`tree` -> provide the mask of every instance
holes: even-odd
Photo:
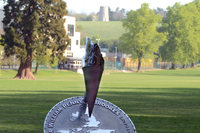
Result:
[[[5,66],[5,67],[10,69],[14,69],[17,67],[15,66],[19,64],[17,58],[16,60],[15,56],[11,56],[7,57],[8,56],[3,56],[2,59],[0,59],[1,60],[0,63],[1,66]]]
[[[2,42],[2,38],[0,36],[0,67],[2,63],[2,57],[3,59],[2,54],[2,48],[1,44]]]
[[[120,49],[124,52],[128,54],[132,54],[132,57],[138,59],[138,71],[140,71],[141,65],[141,59],[148,55],[149,56],[153,56],[153,52],[157,52],[158,51],[158,47],[161,45],[164,38],[164,36],[162,33],[158,33],[157,31],[157,27],[161,21],[161,16],[159,15],[155,15],[154,11],[150,9],[148,4],[142,4],[141,8],[135,11],[131,11],[127,14],[127,18],[123,21],[123,26],[126,30],[126,34],[125,32],[121,37],[122,44],[120,45]]]
[[[159,8],[155,9],[155,13],[161,15],[162,17],[166,17],[166,12],[168,11],[166,11],[162,8],[157,7]]]
[[[109,7],[109,20],[112,21],[120,21],[126,18],[126,10],[122,8],[121,10],[118,6],[115,10],[116,11],[112,11]]]
[[[195,62],[197,62],[200,56],[199,57],[200,49],[200,38],[199,40],[200,32],[200,12],[198,12],[198,10],[194,2],[187,4],[181,7],[180,9],[181,23],[180,27],[182,35],[181,38],[182,47],[184,55],[183,54],[182,64],[186,64],[191,63],[193,68]]]
[[[36,48],[36,54],[34,60],[36,61],[36,65],[35,69],[34,74],[37,74],[38,73],[38,69],[39,65],[43,64],[44,65],[48,65],[52,62],[49,61],[51,61],[50,56],[50,52],[52,52],[48,49],[46,49],[42,44],[40,45]]]
[[[200,32],[200,19],[200,15],[194,3],[190,3],[186,5],[181,6],[180,4],[176,3],[173,7],[169,7],[168,10],[166,18],[163,19],[163,28],[162,26],[163,31],[167,32],[168,33],[167,37],[167,41],[161,49],[161,55],[163,60],[167,61],[172,62],[172,69],[175,69],[176,63],[183,64],[184,67],[187,63],[192,63],[198,60],[199,56],[199,50],[200,38],[199,40]]]
[[[173,7],[169,7],[168,10],[167,15],[166,13],[166,18],[163,19],[163,23],[161,28],[163,32],[167,32],[167,42],[162,46],[160,50],[161,56],[164,61],[172,62],[172,68],[175,69],[176,64],[177,64],[180,57],[182,53],[182,52],[180,48],[180,44],[177,38],[178,35],[181,35],[178,32],[176,27],[179,25],[179,21],[180,17],[177,13],[180,7],[181,7],[180,4],[176,3]]]
[[[31,69],[33,57],[40,53],[36,52],[36,48],[40,45],[47,49],[51,49],[52,62],[56,56],[60,58],[58,59],[62,59],[63,54],[69,42],[69,39],[65,32],[64,23],[65,21],[63,17],[67,14],[66,3],[61,0],[51,0],[53,1],[45,0],[19,0],[21,1],[13,0],[7,0],[7,4],[4,7],[4,12],[5,16],[3,20],[5,35],[3,35],[4,45],[4,50],[7,56],[15,54],[20,61],[20,65],[17,74],[15,78],[24,79],[36,79],[32,73],[32,67]]]

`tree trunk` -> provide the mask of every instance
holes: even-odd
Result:
[[[191,68],[194,68],[194,63],[192,61],[191,66]]]
[[[27,62],[22,62],[21,60],[20,66],[18,70],[18,72],[16,76],[15,75],[15,79],[28,79],[35,80],[35,78],[32,72],[32,55],[29,55],[26,61]]]
[[[138,66],[137,71],[139,72],[141,68],[141,58],[138,58]]]
[[[34,74],[37,74],[39,65],[37,61],[36,63],[36,66]]]
[[[186,67],[185,63],[184,65],[183,63],[183,69],[187,68]]]
[[[175,70],[176,68],[176,64],[172,63],[171,69]]]

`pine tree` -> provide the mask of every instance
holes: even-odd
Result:
[[[4,14],[5,16],[3,20],[5,35],[3,35],[4,45],[4,49],[7,56],[15,54],[20,61],[20,65],[17,74],[15,78],[24,79],[36,79],[32,73],[32,63],[33,57],[38,54],[37,48],[41,45],[46,49],[50,49],[51,51],[52,63],[55,56],[60,58],[58,59],[62,59],[63,53],[69,43],[69,39],[65,31],[64,24],[65,20],[62,18],[67,15],[66,4],[64,1],[60,0],[7,0],[7,4],[4,7]],[[46,50],[40,52],[46,52]]]

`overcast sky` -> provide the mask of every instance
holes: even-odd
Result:
[[[165,10],[168,6],[172,6],[177,2],[184,4],[194,1],[192,0],[64,0],[67,4],[67,8],[70,12],[71,11],[79,13],[81,12],[88,13],[95,12],[95,13],[99,11],[100,6],[107,6],[111,7],[112,10],[114,10],[118,7],[123,8],[127,10],[135,10],[139,8],[140,8],[141,4],[144,3],[149,3],[150,7],[150,8],[154,9],[158,7],[164,8]],[[3,0],[0,0],[0,8],[4,7],[3,6]]]
[[[150,8],[154,9],[158,7],[164,8],[165,10],[168,6],[172,6],[177,2],[178,2],[182,4],[188,3],[194,1],[192,0],[63,0],[67,2],[68,10],[71,11],[71,10],[78,13],[82,12],[86,13],[97,12],[99,11],[100,6],[107,6],[111,7],[112,10],[114,10],[118,7],[123,8],[127,10],[135,10],[139,8],[140,8],[142,3],[149,3],[150,7]]]

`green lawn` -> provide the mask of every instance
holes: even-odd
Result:
[[[122,26],[122,22],[120,21],[101,22],[99,21],[77,21],[77,29],[80,33],[81,31],[81,38],[85,38],[87,36],[91,38],[94,36],[99,36],[101,40],[118,40],[120,36],[124,33],[124,30]]]
[[[162,71],[157,71],[138,73],[116,73],[118,72],[107,73],[103,75],[99,93],[98,92],[98,97],[105,99],[115,104],[127,113],[135,125],[138,133],[200,133],[200,70],[196,69],[188,69],[190,70]],[[16,71],[4,71],[0,70],[0,133],[43,133],[43,123],[47,113],[55,104],[62,100],[70,97],[83,95],[84,91],[84,83],[82,75],[68,71],[43,70],[39,71],[39,75],[36,76],[37,80],[32,81],[30,80],[13,80],[12,78],[16,73]]]

